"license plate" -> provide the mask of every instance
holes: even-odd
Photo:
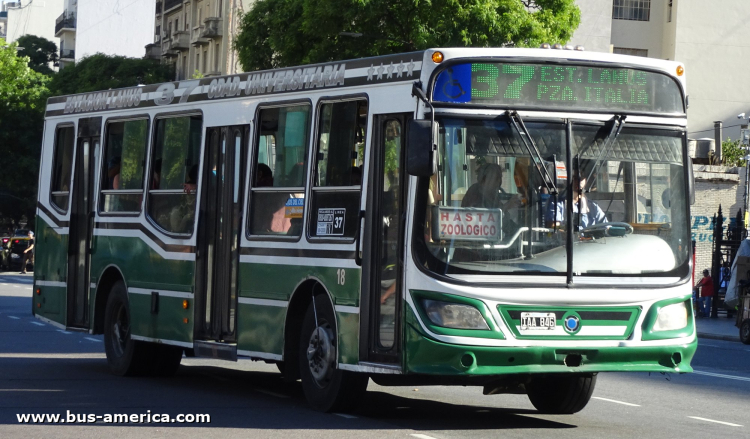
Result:
[[[554,313],[525,312],[521,312],[521,330],[553,330],[556,326],[556,318]]]

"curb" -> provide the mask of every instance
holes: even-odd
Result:
[[[732,336],[728,335],[719,335],[715,334],[698,332],[697,334],[698,338],[711,339],[718,340],[731,341],[740,342],[739,335]]]

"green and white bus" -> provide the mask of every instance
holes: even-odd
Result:
[[[103,334],[108,365],[118,375],[175,373],[184,354],[237,361],[241,357],[275,363],[287,379],[300,379],[307,399],[318,411],[346,410],[360,400],[370,378],[381,385],[476,385],[488,393],[526,393],[540,412],[576,413],[589,402],[599,371],[688,372],[697,343],[691,307],[689,206],[692,190],[692,167],[686,149],[686,98],[684,68],[679,62],[571,50],[448,48],[50,98],[46,110],[36,226],[37,246],[33,311],[39,319],[64,328]]]

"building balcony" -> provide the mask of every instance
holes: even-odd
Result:
[[[190,46],[190,33],[187,31],[177,31],[172,35],[171,42],[170,50],[189,50]]]
[[[174,57],[178,56],[180,52],[189,50],[190,46],[190,34],[186,31],[177,31],[169,38],[163,38],[161,42],[161,48],[162,56],[167,57]]]
[[[164,12],[166,12],[183,4],[183,0],[164,0]]]
[[[208,44],[211,40],[201,37],[204,31],[204,27],[203,25],[197,26],[192,29],[191,36],[191,44],[194,46],[200,46]]]
[[[146,51],[145,58],[148,59],[153,59],[157,60],[161,59],[162,51],[161,44],[157,43],[153,43],[145,46]]]
[[[201,37],[206,38],[214,38],[222,36],[222,18],[216,17],[209,17],[204,20],[203,33],[202,31]]]
[[[60,60],[65,61],[74,61],[75,59],[75,51],[73,50],[65,50],[61,49],[60,52]]]
[[[65,32],[75,32],[76,28],[76,12],[65,12],[56,19],[55,32],[55,37],[59,37]]]

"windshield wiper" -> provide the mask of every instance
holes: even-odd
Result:
[[[625,123],[626,115],[615,115],[612,120],[612,126],[608,135],[604,140],[603,145],[593,167],[585,179],[586,183],[583,189],[584,194],[588,192],[592,181],[591,177],[596,173],[603,163],[603,158],[607,156],[611,147],[621,132]]]
[[[515,111],[508,110],[507,114],[517,131],[524,145],[532,159],[535,165],[534,167],[541,178],[546,188],[550,194],[558,194],[556,185],[549,173],[539,150],[519,114]]]

